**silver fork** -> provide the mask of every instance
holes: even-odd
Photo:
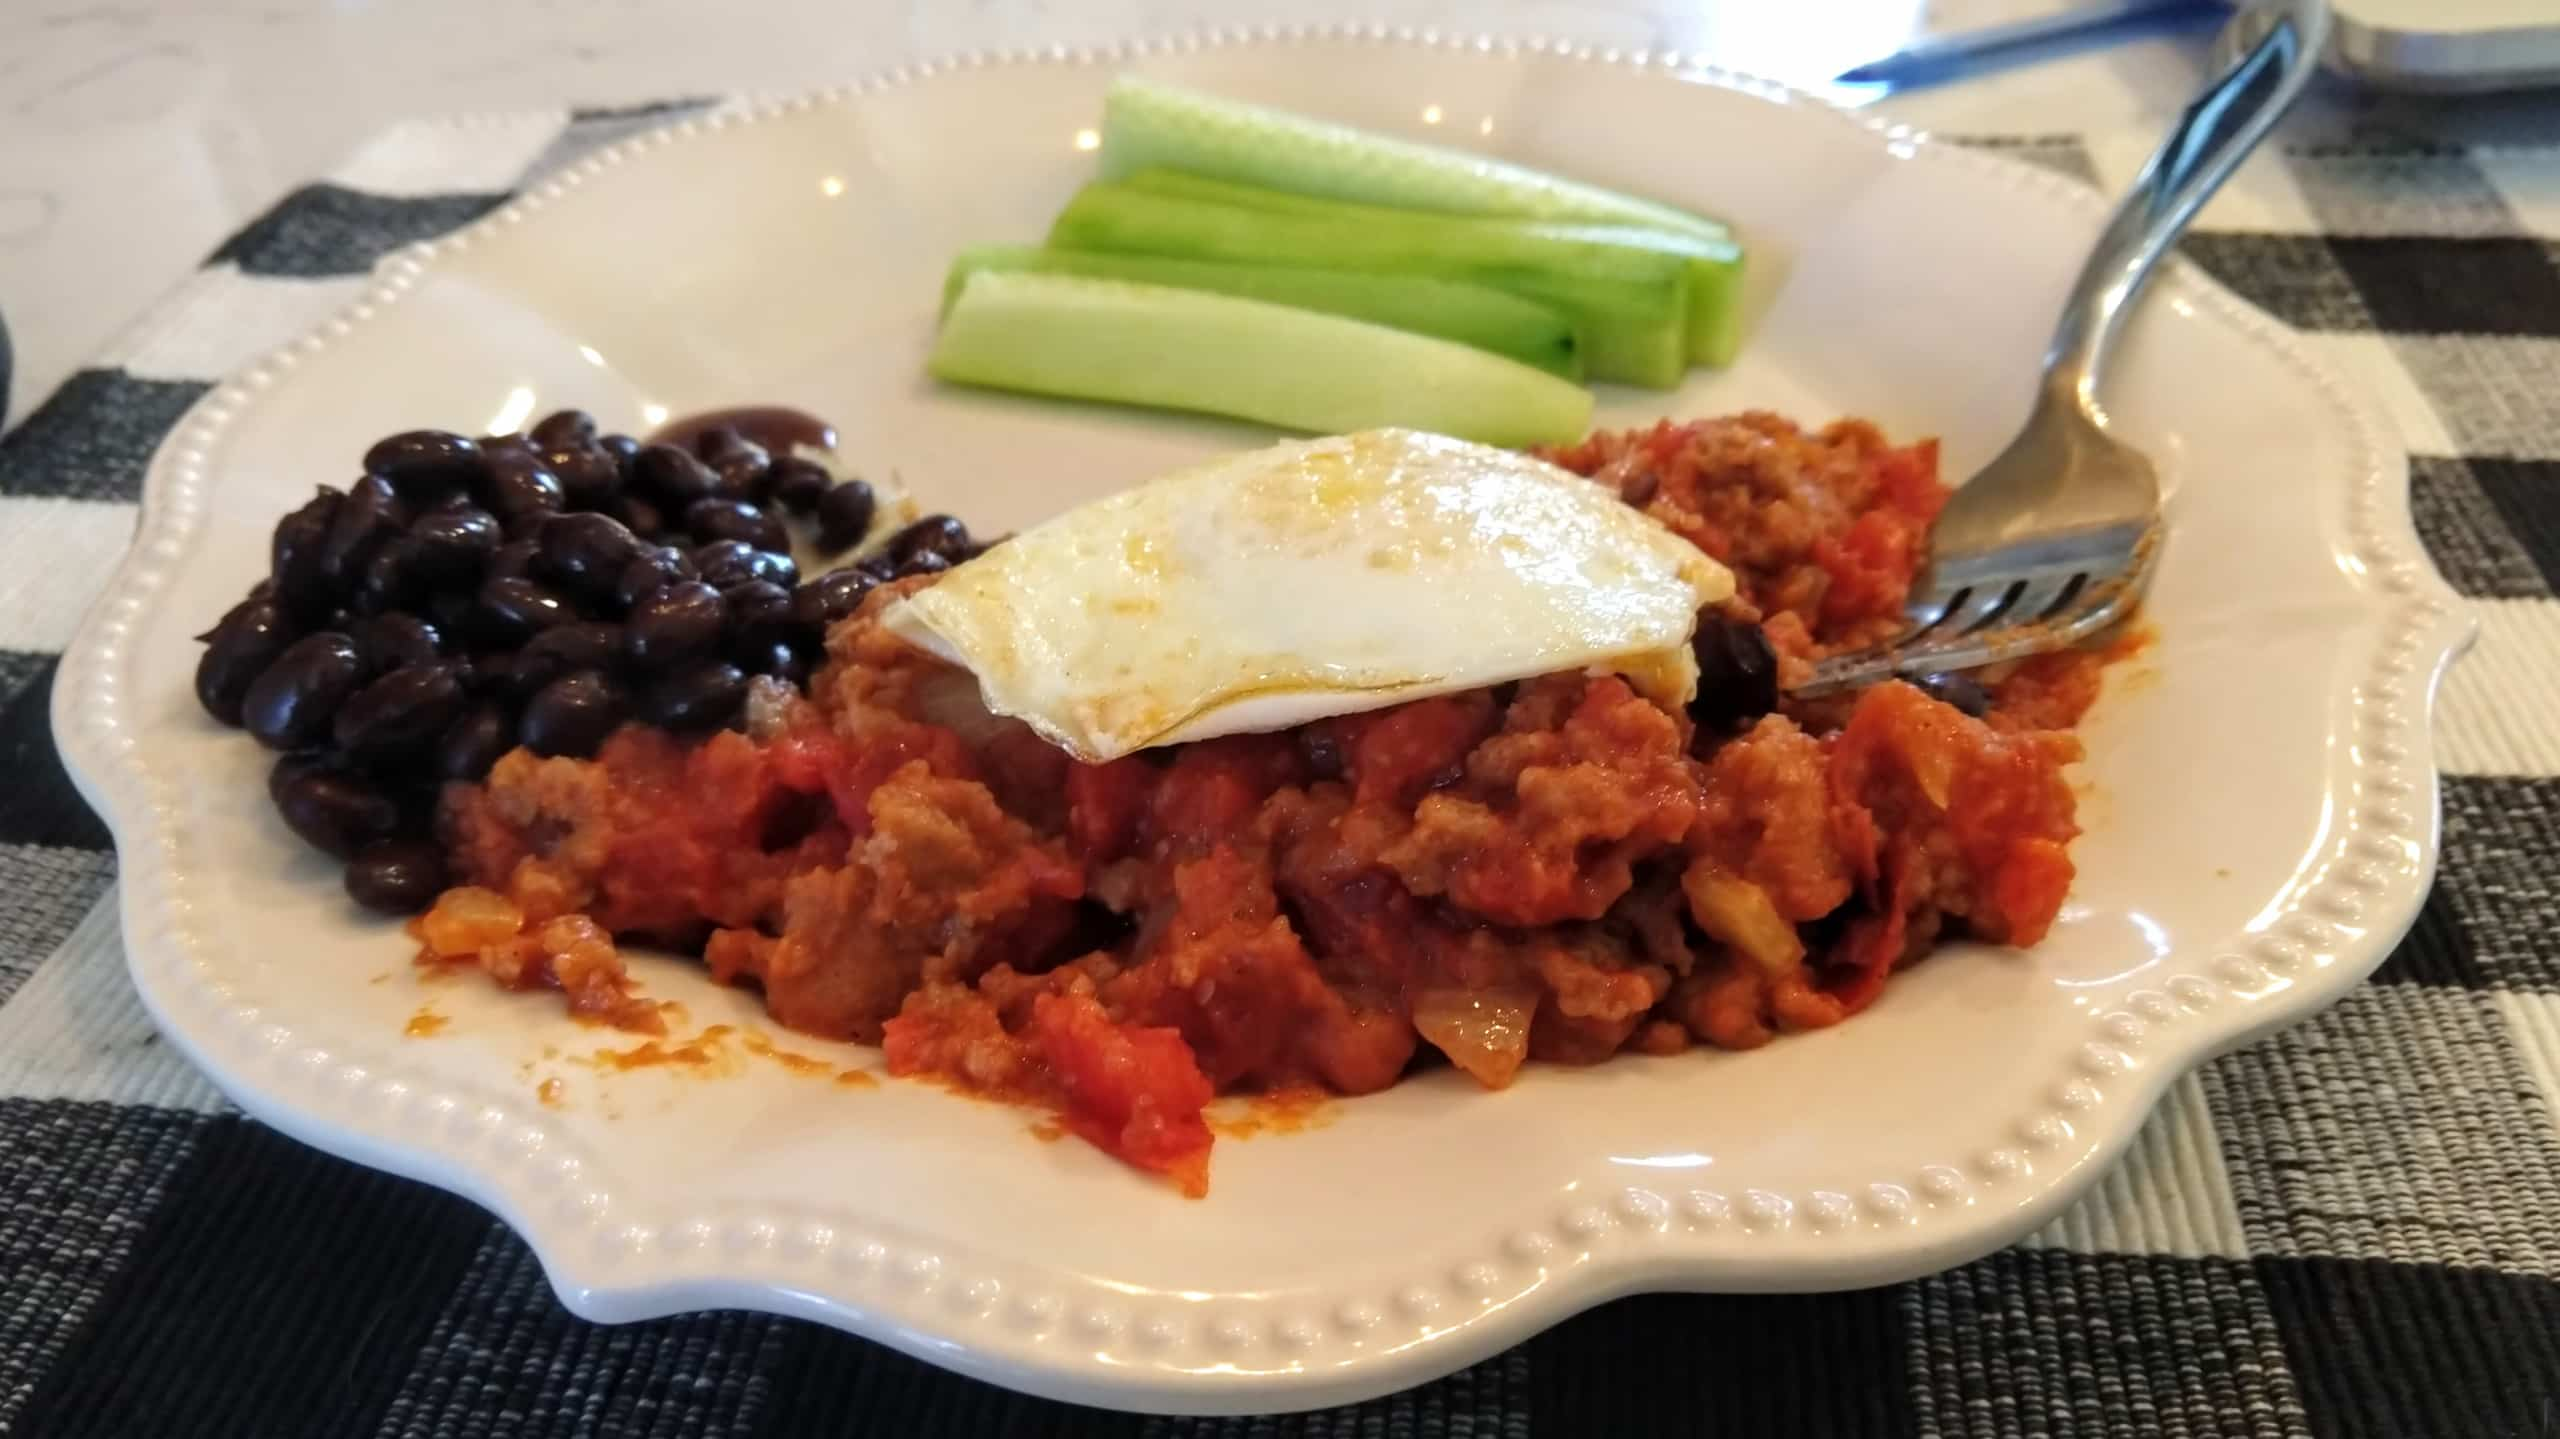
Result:
[[[2270,0],[2240,11],[2215,49],[2225,63],[2212,84],[2190,102],[2100,234],[2061,311],[2028,420],[2009,445],[1951,497],[1932,534],[1930,560],[1906,604],[1907,629],[1888,645],[1822,660],[1796,694],[1818,694],[1898,676],[1960,670],[2068,647],[2111,627],[2132,612],[2149,581],[2162,541],[2160,488],[2148,458],[2112,436],[2097,394],[2102,372],[2125,316],[2160,260],[2203,204],[2260,142],[2304,88],[2317,66],[2330,24],[2326,0]]]

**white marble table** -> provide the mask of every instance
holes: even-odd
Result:
[[[414,115],[820,86],[911,59],[983,47],[1076,44],[1242,23],[1368,21],[1681,53],[1809,86],[1924,32],[1965,29],[2051,11],[2069,0],[1064,0],[11,0],[0,6],[0,306],[18,350],[9,414],[15,418],[249,216],[390,121]],[[2034,132],[2157,124],[2196,86],[2209,37],[2193,29],[1877,102],[1899,119],[1941,130]],[[2378,122],[2368,105],[2335,88],[2296,127]]]
[[[393,119],[422,114],[817,86],[911,59],[980,47],[1085,43],[1241,22],[1366,20],[1684,52],[1788,80],[1813,81],[1896,46],[1917,28],[1963,28],[2055,7],[2061,0],[1517,0],[1485,5],[1439,0],[498,0],[8,0],[0,12],[0,306],[18,350],[12,418],[98,348],[243,220]],[[2205,41],[2195,34],[2107,51],[1894,102],[1911,120],[1947,128],[2068,128],[2172,109],[2193,81]]]

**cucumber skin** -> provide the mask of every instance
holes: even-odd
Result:
[[[983,270],[1068,274],[1213,292],[1333,314],[1469,345],[1577,382],[1585,377],[1577,328],[1557,310],[1488,286],[1337,270],[1192,261],[1152,255],[989,245],[956,255],[945,280],[943,307],[947,313],[969,276]]]
[[[1560,178],[1491,157],[1385,136],[1124,74],[1106,93],[1100,155],[1101,175],[1110,180],[1156,166],[1267,188],[1414,210],[1621,223],[1729,238],[1727,227],[1683,209]]]
[[[942,380],[1009,390],[1223,415],[1321,434],[1399,425],[1507,447],[1569,442],[1587,432],[1592,403],[1589,391],[1531,367],[1458,344],[1331,315],[1218,294],[1073,276],[987,270],[969,278],[946,319],[927,369]]]
[[[1534,232],[1564,240],[1625,245],[1683,255],[1689,262],[1688,358],[1694,362],[1720,367],[1730,363],[1739,347],[1741,293],[1745,251],[1730,239],[1612,221],[1553,222],[1521,218]],[[1378,223],[1414,212],[1284,191],[1173,170],[1152,168],[1134,171],[1114,182],[1149,193],[1272,213]]]
[[[1579,326],[1589,375],[1657,389],[1675,388],[1686,370],[1689,299],[1688,265],[1683,256],[1567,234],[1542,233],[1533,223],[1367,210],[1356,220],[1322,215],[1256,211],[1100,182],[1085,186],[1058,215],[1047,239],[1052,248],[1166,255],[1186,259],[1324,267],[1462,280],[1499,289],[1559,309]]]

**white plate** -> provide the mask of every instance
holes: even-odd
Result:
[[[2547,85],[2560,78],[2560,16],[2546,0],[2340,0],[2335,6],[2332,58],[2354,76],[2378,88],[2441,93],[2465,93],[2524,89]]]
[[[2057,932],[2032,954],[1958,947],[1914,969],[1855,1023],[1750,1052],[1531,1070],[1498,1096],[1443,1071],[1334,1110],[1309,1131],[1219,1144],[1211,1196],[1188,1203],[1081,1145],[1035,1143],[1024,1114],[913,1084],[851,1089],[746,1058],[726,1078],[596,1073],[572,1062],[610,1037],[473,981],[420,988],[395,928],[353,917],[330,872],[269,815],[257,747],[204,719],[189,693],[195,633],[258,576],[273,518],[384,432],[425,423],[481,431],[570,403],[631,429],[657,413],[769,397],[837,417],[856,460],[993,531],[1258,435],[1243,428],[937,390],[919,373],[944,259],[964,243],[1029,239],[1090,168],[1079,139],[1120,64],[1225,92],[1489,150],[1729,216],[1755,245],[1767,310],[1742,363],[1674,395],[1606,394],[1608,423],[1770,406],[1810,420],[1863,413],[1901,436],[1943,435],[1948,473],[1966,475],[2016,423],[2049,318],[2103,206],[2066,180],[1848,117],[1773,87],[1635,58],[1364,32],[1246,38],[906,70],[842,92],[689,122],[583,163],[475,227],[391,261],[361,306],[208,396],[154,461],[136,549],[63,664],[55,718],[65,754],[118,833],[133,976],[161,1024],[245,1109],[320,1147],[470,1195],[522,1231],[572,1308],[604,1321],[731,1305],[814,1317],[995,1382],[1092,1403],[1177,1411],[1245,1411],[1344,1402],[1432,1378],[1610,1296],[1645,1289],[1798,1290],[1886,1283],[1972,1259],[2050,1220],[2120,1152],[2166,1084],[2207,1056],[2329,1001],[2370,971],[2415,915],[2437,854],[2429,699],[2469,623],[2416,548],[2388,422],[2311,363],[2282,329],[2183,268],[2164,275],[2115,374],[2114,408],[2174,486],[2174,531],[2152,601],[2158,645],[2120,673],[2089,725],[2080,882]],[[758,1021],[757,1002],[666,961],[645,980],[705,1023]],[[422,1001],[449,1018],[434,1038],[403,1037]],[[855,1064],[868,1052],[802,1040],[790,1048]]]

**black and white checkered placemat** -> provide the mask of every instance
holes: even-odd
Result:
[[[2560,553],[2560,148],[2466,151],[2405,146],[2305,151],[2253,163],[2186,248],[2212,273],[2292,324],[2395,413],[2410,448],[2417,519],[2437,562],[2479,609],[2483,638],[2448,686],[2439,734],[2447,778],[2443,877],[2409,940],[2373,981],[2323,1016],[2180,1081],[2122,1166],[2080,1207],[2024,1246],[1893,1290],[1803,1298],[1645,1297],[1609,1305],[1438,1384],[1350,1409],[1269,1420],[1150,1421],[1017,1398],[823,1328],[759,1315],[708,1314],[608,1329],[566,1315],[521,1243],[465,1201],[320,1156],[240,1116],[154,1035],[123,975],[108,835],[64,779],[45,712],[58,653],[130,534],[144,463],[168,427],[219,375],[335,311],[385,251],[471,220],[546,169],[685,108],[676,105],[404,126],[251,223],[136,329],[0,439],[0,1431],[28,1435],[1080,1434],[1427,1435],[2560,1435]],[[2106,185],[2128,177],[2151,141],[2137,136],[1982,140]]]

